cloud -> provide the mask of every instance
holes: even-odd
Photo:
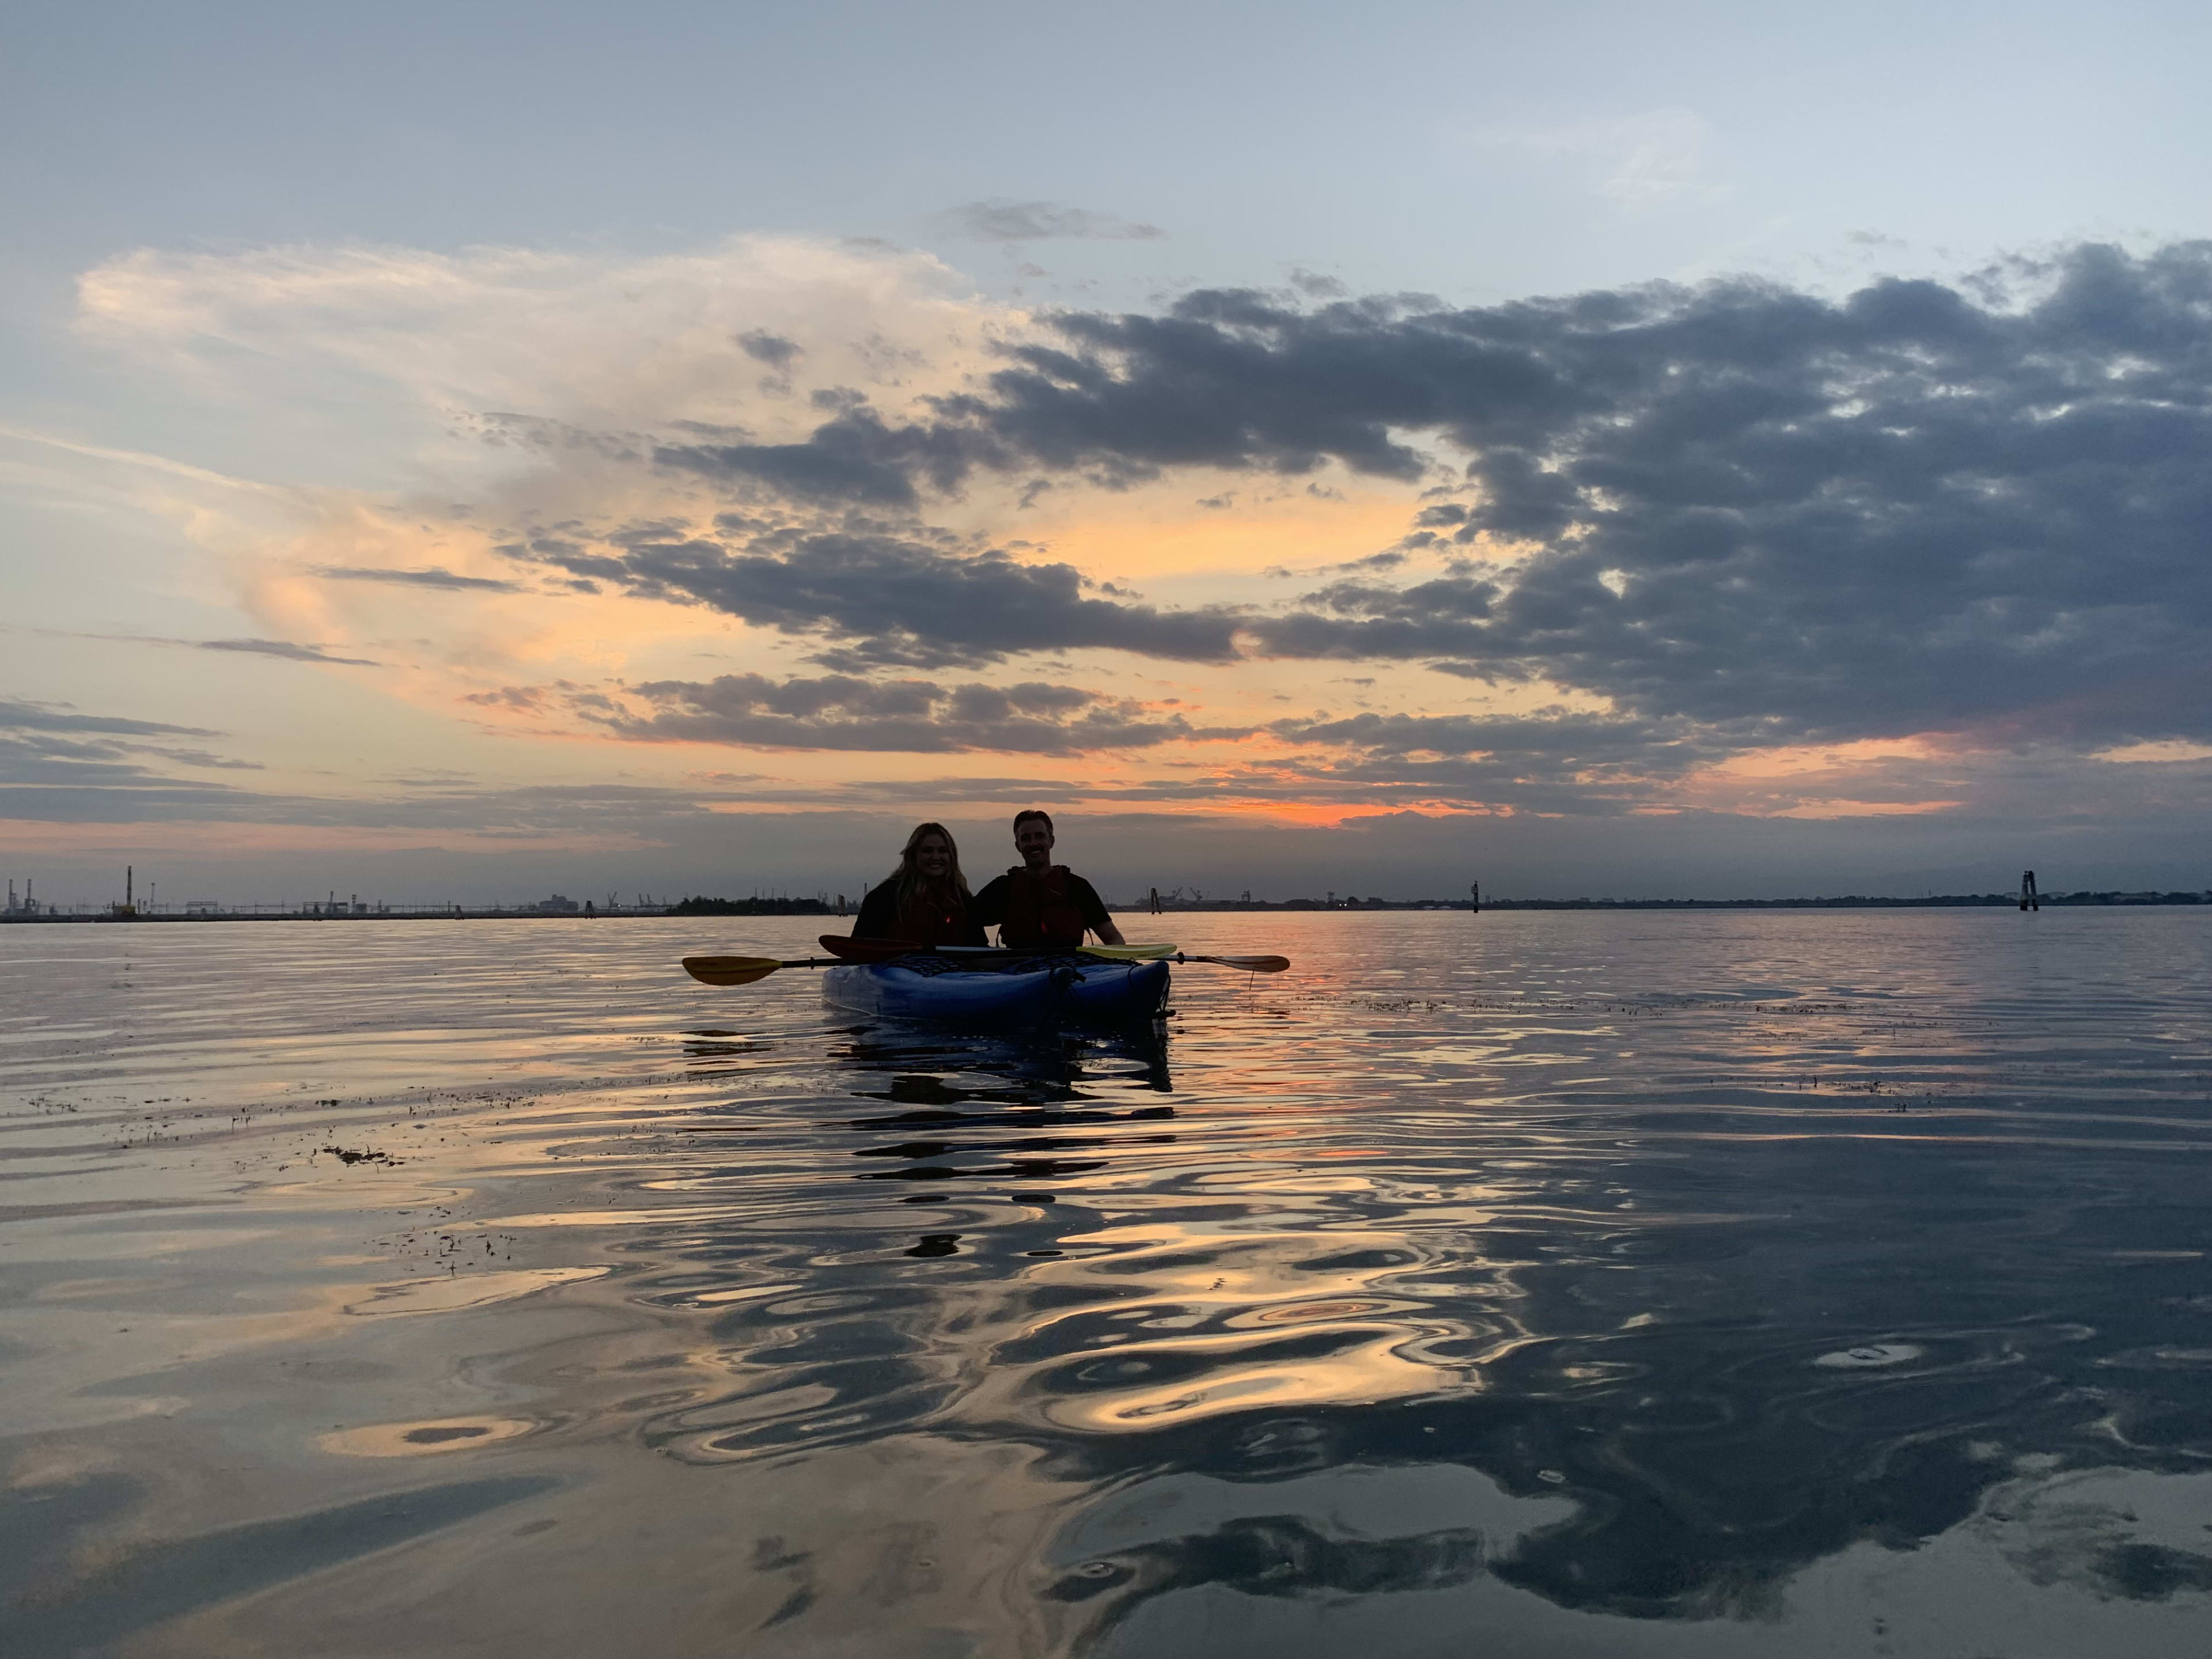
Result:
[[[1474,648],[1485,640],[1480,625],[1491,615],[1504,590],[1495,580],[1449,576],[1399,588],[1356,579],[1340,581],[1304,595],[1300,609],[1280,617],[1255,619],[1246,625],[1257,649],[1264,654],[1296,658],[1382,659],[1451,656]]]
[[[1176,467],[1298,474],[1330,462],[1384,478],[1434,479],[1450,457],[1471,498],[1443,545],[1496,550],[1490,564],[1404,587],[1351,580],[1316,591],[1290,613],[1244,624],[1261,652],[1283,656],[1437,658],[1503,678],[1540,678],[1650,717],[1766,720],[1776,740],[1960,729],[2072,734],[2087,742],[2204,737],[2212,726],[2212,565],[2202,556],[2212,520],[2212,246],[2191,243],[2139,258],[2091,245],[1961,286],[1886,279],[1838,301],[1753,281],[1643,287],[1457,311],[1383,300],[1302,309],[1252,292],[1188,295],[1164,315],[1061,313],[1050,319],[1063,344],[1012,343],[983,388],[872,439],[877,461],[943,489],[979,467],[1129,480]],[[1146,629],[1188,628],[1194,619],[1160,612]]]
[[[181,749],[143,739],[184,737],[216,738],[224,734],[208,729],[119,717],[80,714],[64,705],[0,699],[0,782],[31,786],[94,784],[105,788],[165,787],[170,782],[133,756],[150,756],[186,766],[259,770],[252,763],[222,758],[200,749]]]
[[[1181,714],[1153,714],[1135,701],[1109,698],[1076,687],[1032,681],[1001,687],[973,683],[950,687],[920,679],[870,681],[842,674],[777,680],[747,672],[708,681],[655,681],[612,691],[508,688],[473,696],[477,703],[543,714],[556,702],[593,727],[633,741],[717,744],[770,749],[920,752],[992,751],[1053,755],[1150,747],[1173,741],[1243,735],[1245,729],[1200,731]]]
[[[758,391],[763,368],[787,379],[804,369],[815,387],[894,387],[905,395],[953,389],[996,316],[968,297],[968,284],[930,254],[881,246],[756,235],[659,257],[489,246],[451,254],[397,246],[273,246],[228,254],[139,249],[99,264],[79,279],[76,328],[85,339],[283,418],[306,405],[327,417],[334,373],[370,412],[384,414],[395,392],[441,428],[465,434],[487,411],[513,411],[580,433],[668,431],[679,421],[766,428],[785,419],[782,398],[765,406]],[[804,422],[807,405],[794,400],[789,415]]]
[[[706,819],[714,799],[732,799],[726,792],[600,785],[445,791],[362,798],[264,792],[156,779],[124,783],[89,775],[46,787],[18,787],[14,780],[0,775],[0,819],[66,823],[213,823],[319,830],[392,830],[411,835],[453,833],[525,844],[596,834],[633,843],[665,829],[667,821]]]
[[[85,715],[69,711],[69,705],[0,699],[0,730],[50,732],[76,732],[127,736],[169,736],[213,737],[222,734],[205,728],[103,716]]]
[[[260,655],[286,660],[344,665],[383,666],[377,662],[332,654],[324,647],[287,641],[264,639],[194,640],[166,636],[112,634],[15,626],[0,623],[0,630],[22,632],[52,638],[81,639]],[[167,731],[203,736],[214,734],[196,728],[147,726],[148,731]],[[4,710],[33,706],[0,702],[0,726],[8,724]]]
[[[889,425],[873,410],[848,403],[842,413],[817,427],[804,441],[776,444],[665,445],[655,449],[654,459],[664,465],[764,485],[786,496],[802,501],[909,507],[919,502],[918,481],[925,480],[942,492],[953,489],[975,465],[1000,459],[988,439],[961,424]]]
[[[204,650],[263,655],[294,661],[344,665],[380,666],[378,663],[366,659],[333,655],[321,647],[285,641],[248,638],[176,642],[193,644]]]
[[[237,257],[132,254],[87,277],[86,331],[202,374],[325,384],[331,364],[405,396],[453,441],[434,500],[470,509],[329,511],[252,539],[256,639],[173,643],[357,665],[331,582],[444,587],[497,544],[534,605],[528,647],[487,671],[510,638],[456,640],[444,672],[474,692],[499,679],[624,676],[667,690],[617,705],[643,739],[690,721],[712,741],[860,747],[898,738],[951,753],[975,734],[1010,752],[1079,754],[1098,732],[1202,725],[1218,688],[1263,704],[1309,663],[1391,663],[1358,716],[1273,726],[1233,763],[1093,781],[1182,801],[1231,787],[1256,799],[1661,805],[1696,787],[1741,789],[1748,811],[1812,809],[1813,781],[1878,805],[1987,798],[1997,773],[1925,757],[1844,763],[1783,783],[1709,781],[1731,757],[1932,733],[2094,801],[2120,767],[2051,757],[2212,741],[2212,245],[2136,254],[2085,245],[1954,283],[1882,281],[1837,297],[1755,280],[1630,286],[1480,307],[1327,289],[1207,290],[1138,312],[994,307],[926,256],[755,240],[675,259],[285,249]],[[1104,697],[1070,711],[953,712],[969,674],[1040,652],[1096,650],[1221,667],[1258,658],[1248,681],[1209,675],[1178,714]],[[667,622],[630,601],[673,602],[745,622],[772,654],[795,641],[854,698],[803,708],[784,678],[678,681],[646,640]],[[1487,690],[1493,704],[1559,706],[1522,733],[1451,714]],[[916,709],[880,706],[903,674],[930,689]],[[1161,547],[1127,559],[1113,539],[1158,528]],[[1255,574],[1262,561],[1302,573],[1302,589]],[[1401,503],[1397,526],[1377,527],[1374,502]],[[539,714],[583,718],[558,696]]]
[[[1235,617],[1224,610],[1175,611],[1086,595],[1081,574],[1073,565],[1026,563],[996,548],[975,552],[862,520],[841,531],[726,514],[711,535],[678,536],[658,526],[619,532],[595,550],[558,538],[540,538],[504,548],[510,556],[564,569],[576,576],[617,583],[633,594],[701,605],[782,633],[846,641],[817,657],[830,665],[932,667],[992,662],[1022,653],[1093,647],[1185,661],[1225,661],[1234,657]]]
[[[189,767],[213,769],[261,771],[268,769],[262,763],[222,757],[201,750],[162,746],[147,750],[174,763]]]
[[[506,580],[457,574],[438,567],[416,569],[400,569],[321,565],[311,567],[312,574],[327,580],[409,586],[455,591],[480,591],[517,592],[526,591],[519,584]]]
[[[749,356],[776,371],[787,371],[804,355],[804,350],[796,341],[759,327],[736,335],[736,343]]]
[[[1163,240],[1168,234],[1159,228],[1082,209],[1040,201],[1020,201],[996,198],[963,204],[938,216],[938,223],[958,234],[989,241],[1022,241],[1047,239]]]

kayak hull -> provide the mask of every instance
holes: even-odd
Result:
[[[1161,961],[1130,963],[1068,957],[1012,966],[963,968],[929,957],[913,957],[885,963],[830,967],[822,978],[824,999],[840,1008],[878,1017],[975,1026],[1118,1025],[1155,1018],[1164,1006],[1169,986],[1169,964]]]
[[[1094,961],[1079,965],[1079,978],[1067,988],[1062,1018],[1079,1024],[1121,1024],[1158,1018],[1165,1008],[1170,982],[1170,966],[1165,961]]]

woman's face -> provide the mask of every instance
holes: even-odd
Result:
[[[941,879],[948,874],[952,866],[952,850],[947,838],[933,833],[922,838],[915,848],[916,865],[922,876],[931,879]]]

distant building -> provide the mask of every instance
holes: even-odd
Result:
[[[561,895],[556,894],[529,907],[536,912],[547,915],[579,913],[580,907],[578,902]]]

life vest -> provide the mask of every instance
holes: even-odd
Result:
[[[1052,866],[1042,878],[1031,875],[1025,866],[1009,869],[1006,907],[1000,922],[1000,939],[1005,945],[1026,948],[1044,945],[1080,945],[1088,925],[1069,891],[1070,872],[1066,866]]]
[[[974,931],[968,919],[965,903],[956,894],[950,896],[949,904],[938,903],[920,890],[915,892],[899,907],[896,938],[921,945],[959,945],[968,944]]]

